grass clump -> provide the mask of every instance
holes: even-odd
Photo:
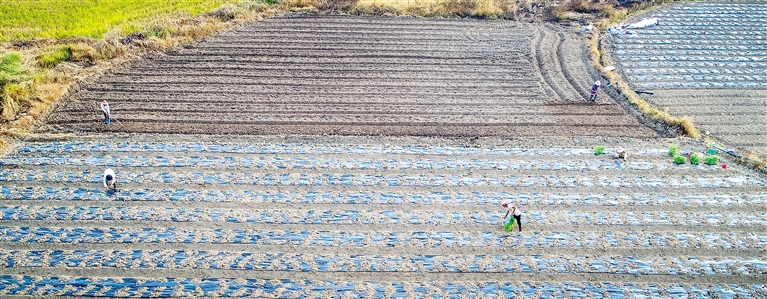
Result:
[[[599,155],[604,154],[606,147],[604,146],[597,146],[594,151],[595,156],[596,155]]]
[[[354,14],[380,15],[384,14],[403,15],[411,15],[427,17],[469,17],[491,19],[497,19],[502,18],[511,19],[515,18],[517,12],[520,8],[520,4],[515,0],[358,0],[351,2],[350,0],[349,11]]]
[[[702,159],[702,158],[701,154],[697,153],[692,153],[694,154],[690,155],[690,160],[691,164],[695,165],[699,165]]]
[[[714,165],[718,164],[719,159],[718,156],[711,155],[704,157],[704,163],[708,165]]]
[[[70,61],[72,56],[71,50],[67,47],[57,47],[52,51],[47,53],[41,54],[37,56],[38,66],[45,68],[52,68],[59,64],[63,62]]]
[[[29,79],[28,70],[21,64],[21,57],[19,53],[10,53],[0,57],[0,103],[2,111],[2,115],[4,119],[13,119],[19,111],[21,107],[19,102],[20,98],[28,96],[21,84]]]
[[[26,77],[28,70],[22,66],[21,61],[21,57],[19,53],[10,53],[5,55],[0,58],[0,87],[1,87],[8,83],[24,81]]]
[[[678,155],[678,146],[676,145],[670,145],[669,148],[668,154],[671,156],[675,156]]]
[[[91,64],[95,63],[96,58],[95,49],[90,45],[82,43],[72,43],[70,44],[57,46],[53,47],[51,51],[41,54],[36,57],[39,66],[43,68],[52,68],[63,62],[74,61],[78,61],[87,62]]]
[[[687,158],[683,156],[679,155],[675,156],[674,155],[673,162],[675,164],[685,164],[687,162]]]

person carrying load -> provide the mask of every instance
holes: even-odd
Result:
[[[514,222],[516,221],[519,227],[519,232],[521,232],[521,210],[514,205],[510,206],[506,203],[503,203],[502,206],[506,209],[506,213],[504,217],[504,221],[507,217],[509,218],[508,222],[504,225],[504,229],[507,233],[513,230]],[[513,217],[508,217],[511,215]]]

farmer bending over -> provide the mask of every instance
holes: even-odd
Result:
[[[109,168],[104,171],[103,180],[104,187],[107,189],[115,189],[117,188],[116,183],[116,176],[114,171],[110,168]]]
[[[103,100],[100,105],[102,111],[104,115],[106,124],[110,124],[110,120],[111,116],[109,105],[107,101],[105,100]]]
[[[502,204],[502,206],[506,209],[506,213],[504,217],[502,218],[506,219],[510,214],[513,216],[519,227],[519,232],[521,232],[521,210],[515,206],[514,205],[510,206],[506,203]]]
[[[599,88],[601,84],[602,83],[598,80],[596,81],[595,81],[591,88],[590,96],[590,100],[593,101],[595,101],[597,97]]]
[[[617,159],[622,159],[627,162],[627,158],[628,154],[625,149],[626,148],[620,147],[616,152],[614,156]]]

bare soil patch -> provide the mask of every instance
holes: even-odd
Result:
[[[39,132],[132,132],[258,134],[321,134],[451,136],[583,136],[656,137],[656,133],[642,125],[604,93],[595,104],[586,104],[586,92],[593,80],[584,61],[582,42],[572,33],[551,27],[503,21],[461,20],[432,20],[405,18],[330,16],[289,16],[247,25],[168,54],[104,76],[61,104]],[[102,124],[96,104],[103,99],[110,101],[114,117],[121,122],[109,126]]]

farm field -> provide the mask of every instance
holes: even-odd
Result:
[[[225,3],[236,1],[214,0],[205,0],[183,1],[176,0],[154,1],[119,0],[101,1],[73,0],[64,1],[60,0],[17,0],[0,2],[0,9],[3,13],[0,17],[0,42],[30,39],[31,37],[43,38],[63,39],[77,37],[86,37],[99,38],[110,29],[119,28],[126,33],[138,31],[148,19],[158,20],[171,15],[178,14],[196,15],[202,12],[209,12]]]
[[[152,134],[122,139],[117,134],[54,140],[28,140],[0,160],[0,295],[143,297],[221,296],[226,297],[320,297],[365,298],[380,297],[621,298],[765,298],[767,229],[765,178],[739,167],[672,165],[665,142],[643,141],[631,142],[632,158],[627,162],[593,154],[593,149],[563,141],[539,140],[541,147],[514,146],[524,141],[481,141],[472,148],[431,138],[308,137],[301,139]],[[501,227],[502,201],[523,206],[523,232],[504,233]],[[104,167],[116,169],[119,191],[105,193],[99,181]],[[702,150],[692,144],[682,144],[683,150]]]
[[[597,73],[588,63],[583,41],[573,33],[554,26],[500,21],[367,17],[290,14],[242,26],[175,51],[100,76],[60,103],[50,118],[0,158],[0,297],[31,296],[90,297],[445,298],[767,298],[767,177],[721,158],[728,165],[675,165],[668,154],[670,141],[685,151],[706,151],[698,142],[683,138],[663,140],[605,92],[593,104],[585,101]],[[523,210],[521,231],[503,232],[503,202],[519,205]],[[106,167],[116,170],[119,190],[106,192],[99,180]],[[106,126],[97,105],[103,99],[109,100],[116,121]],[[628,161],[611,158],[618,146],[628,147]],[[595,145],[606,145],[606,155],[594,155]]]
[[[656,137],[657,133],[643,126],[604,93],[595,104],[587,104],[588,90],[595,79],[587,66],[583,44],[574,34],[547,26],[532,26],[511,22],[339,16],[288,16],[246,25],[175,52],[101,77],[61,105],[39,132],[88,132],[268,134],[403,135],[436,136],[579,136]],[[103,99],[110,101],[118,125],[103,126],[96,104]]]
[[[712,136],[728,145],[767,157],[767,102],[767,29],[763,26],[767,20],[767,3],[755,1],[718,2],[708,1],[680,4],[649,12],[635,18],[658,18],[659,26],[638,30],[636,34],[611,36],[608,40],[625,76],[635,89],[655,92],[652,96],[642,95],[645,99],[679,116],[690,115],[701,131],[709,131]]]

